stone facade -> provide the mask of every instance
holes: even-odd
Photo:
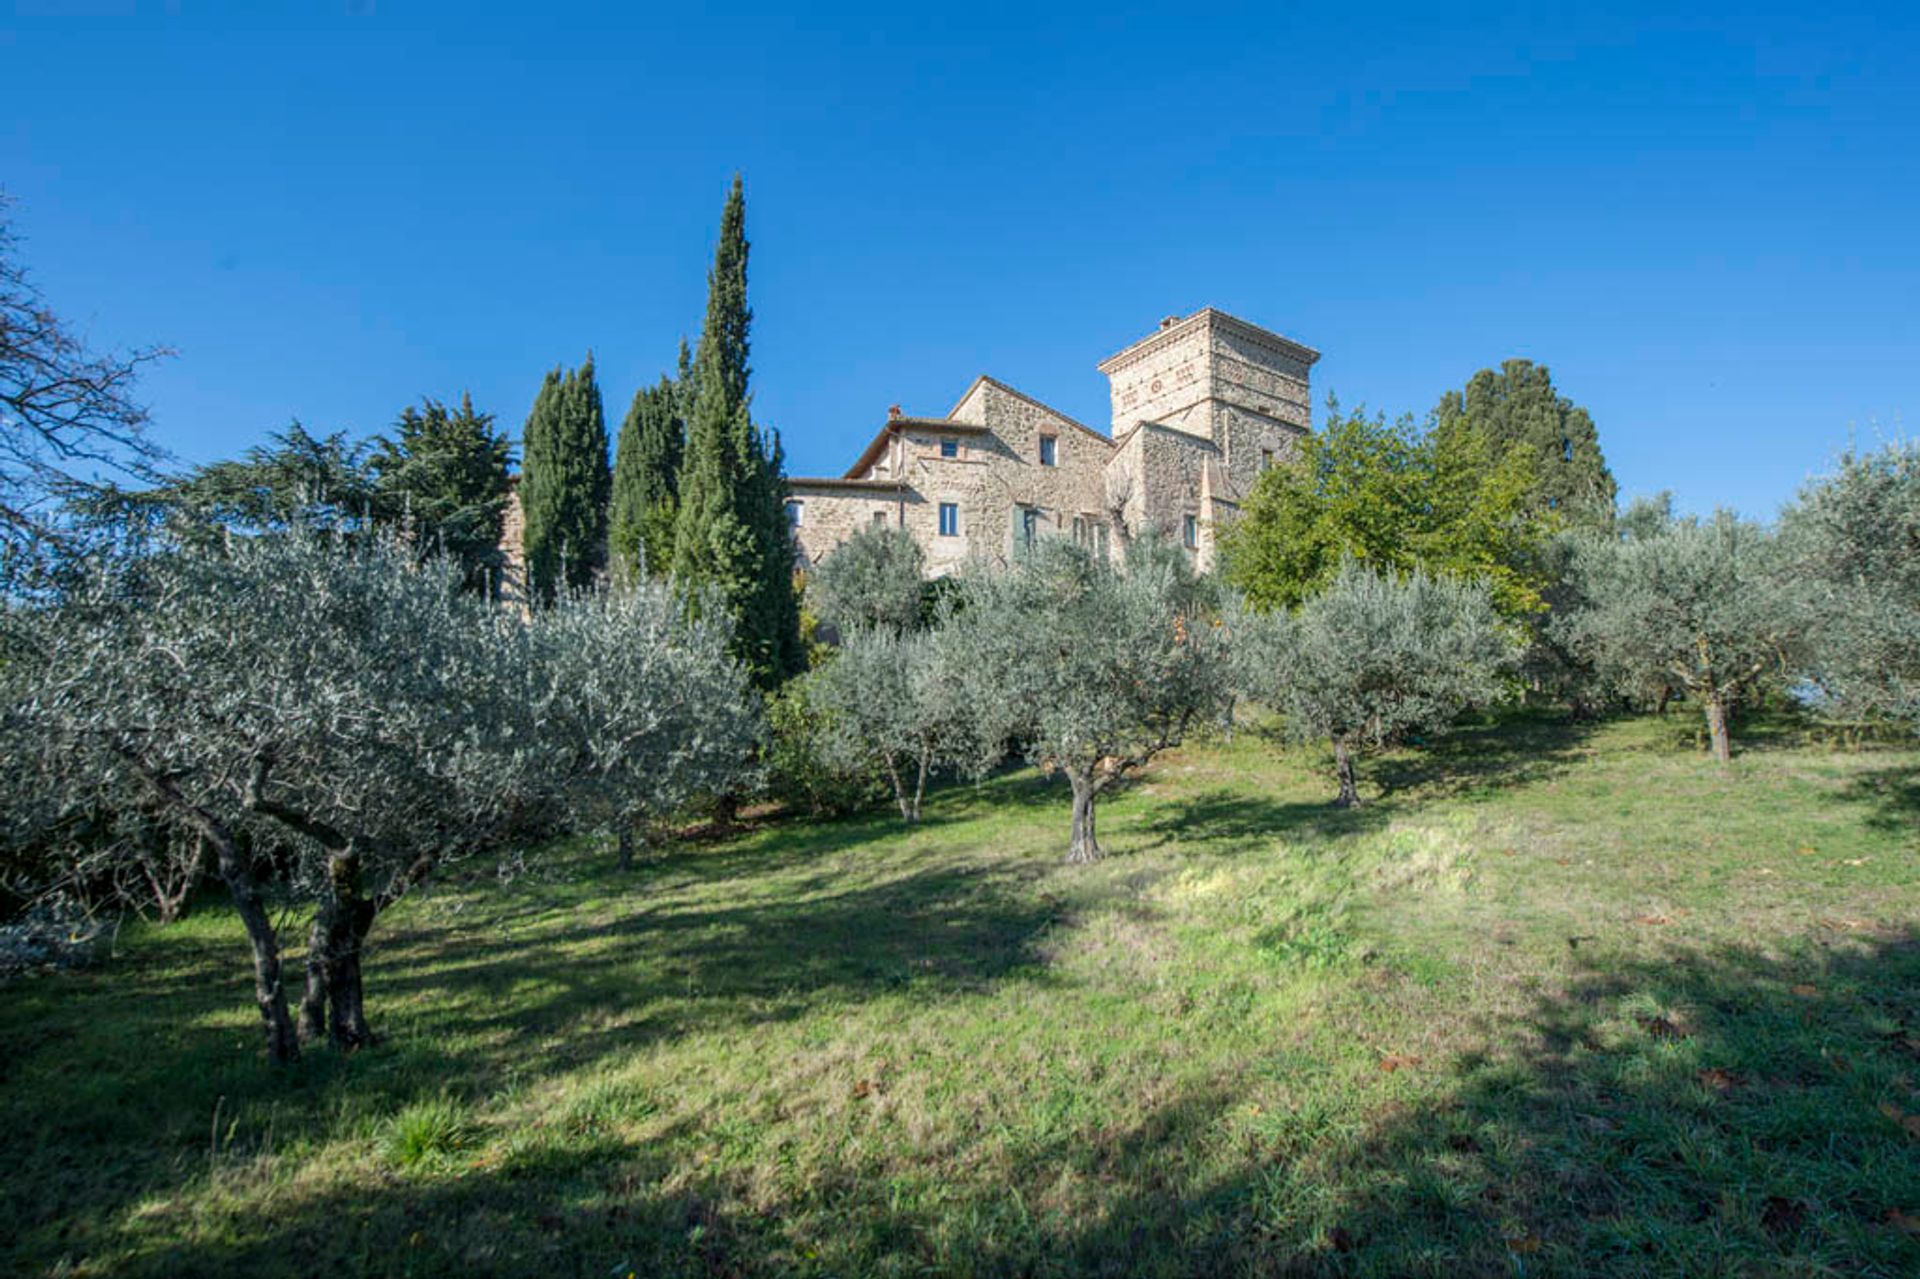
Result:
[[[793,477],[790,508],[801,567],[815,564],[859,528],[879,523],[907,528],[926,549],[928,573],[942,576],[977,558],[1004,562],[1029,537],[1064,533],[1102,553],[1119,554],[1127,539],[1154,527],[1187,546],[1201,568],[1212,564],[1215,528],[1232,517],[1260,471],[1285,455],[1310,426],[1309,372],[1318,352],[1210,307],[1182,319],[1170,317],[1157,331],[1098,365],[1111,381],[1113,414],[1110,434],[1090,428],[992,378],[980,376],[944,418],[909,417],[894,409],[870,445],[842,477]]]

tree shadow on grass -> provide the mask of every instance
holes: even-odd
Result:
[[[1862,804],[1869,809],[1868,822],[1877,829],[1904,832],[1920,831],[1920,766],[1904,764],[1862,773],[1850,782],[1844,794],[1849,801]]]
[[[1541,783],[1565,773],[1587,755],[1587,743],[1599,726],[1591,721],[1571,722],[1562,717],[1523,715],[1465,724],[1419,743],[1417,749],[1397,752],[1362,765],[1389,798],[1414,793],[1427,797],[1464,796]]]
[[[1275,800],[1222,787],[1187,799],[1172,799],[1155,804],[1155,817],[1132,828],[1146,836],[1146,842],[1135,846],[1122,839],[1115,842],[1123,852],[1144,852],[1176,844],[1214,846],[1226,852],[1266,847],[1283,840],[1334,840],[1380,830],[1393,818],[1393,806],[1379,802],[1341,809],[1330,802]]]
[[[1902,1127],[1920,1106],[1920,939],[1911,930],[1839,948],[1806,947],[1784,955],[1744,947],[1578,957],[1550,990],[1478,1024],[1459,1055],[1385,1071],[1338,1060],[1314,1066],[1285,1051],[1240,1073],[1176,1085],[1117,1124],[1097,1109],[1005,1144],[983,1168],[941,1149],[848,1138],[783,1170],[705,1157],[727,1134],[727,1115],[699,1115],[643,1140],[604,1131],[524,1145],[451,1176],[365,1180],[282,1196],[274,1213],[232,1230],[170,1231],[168,1245],[134,1253],[123,1272],[271,1276],[333,1271],[378,1274],[900,1275],[1097,1276],[1915,1274],[1920,1242],[1904,1223],[1920,1200],[1920,1147]],[[1293,1106],[1249,1107],[1254,1081],[1299,1075]]]
[[[0,1230],[42,1269],[66,1255],[92,1255],[132,1204],[199,1192],[233,1152],[351,1138],[411,1102],[445,1093],[484,1096],[518,1079],[572,1069],[678,1035],[717,1032],[787,1020],[817,1007],[907,994],[933,1001],[979,991],[1004,980],[1044,980],[1034,946],[1060,916],[1058,907],[1023,887],[1018,875],[938,868],[838,890],[652,905],[591,920],[552,910],[507,934],[481,926],[399,921],[375,935],[366,978],[375,1027],[390,1038],[347,1059],[320,1047],[283,1072],[262,1065],[241,944],[172,946],[164,936],[120,965],[48,978],[0,999],[0,1056],[8,1060],[0,1095],[0,1160],[8,1169]]]
[[[721,904],[662,902],[588,921],[500,936],[461,926],[404,929],[386,940],[367,971],[370,1001],[407,1001],[452,986],[480,995],[435,1021],[442,1033],[491,1041],[508,1034],[525,1049],[495,1047],[487,1053],[493,1069],[525,1061],[576,1063],[658,1038],[792,1018],[821,1003],[903,992],[934,998],[980,990],[1009,977],[1042,980],[1034,947],[1062,918],[1059,908],[1024,887],[1030,873],[939,867],[861,887],[801,882],[776,895]],[[558,956],[540,972],[540,995],[510,994],[527,975],[529,949]],[[600,1027],[589,1036],[553,1042],[583,1022]]]

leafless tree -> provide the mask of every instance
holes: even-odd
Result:
[[[127,353],[96,354],[53,313],[17,256],[18,240],[6,218],[11,201],[0,192],[0,574],[16,571],[39,549],[60,547],[68,538],[59,513],[68,502],[96,491],[107,477],[151,479],[160,455],[145,433],[148,412],[132,398],[135,379],[143,366],[172,354],[163,347],[140,348]]]

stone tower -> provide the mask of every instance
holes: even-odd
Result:
[[[1184,318],[1168,317],[1158,330],[1101,363],[1098,368],[1110,379],[1113,437],[1119,441],[1141,423],[1156,424],[1214,444],[1231,488],[1242,494],[1260,468],[1287,449],[1293,439],[1311,429],[1309,373],[1318,351],[1209,307]]]

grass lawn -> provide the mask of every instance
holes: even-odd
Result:
[[[322,1048],[278,1075],[262,1065],[241,932],[216,899],[171,929],[130,928],[96,967],[0,986],[0,1273],[30,1275],[962,1275],[1429,1274],[1920,1275],[1920,754],[1885,749],[1840,753],[1781,728],[1753,734],[1730,769],[1694,753],[1691,720],[1578,728],[1521,720],[1368,766],[1387,796],[1357,812],[1332,811],[1324,758],[1277,751],[1255,732],[1168,756],[1101,810],[1106,863],[1065,867],[1066,789],[1023,772],[938,794],[917,831],[887,817],[769,825],[726,843],[678,848],[622,877],[589,840],[554,849],[515,883],[447,882],[382,920],[367,978],[379,1046],[345,1060]]]

